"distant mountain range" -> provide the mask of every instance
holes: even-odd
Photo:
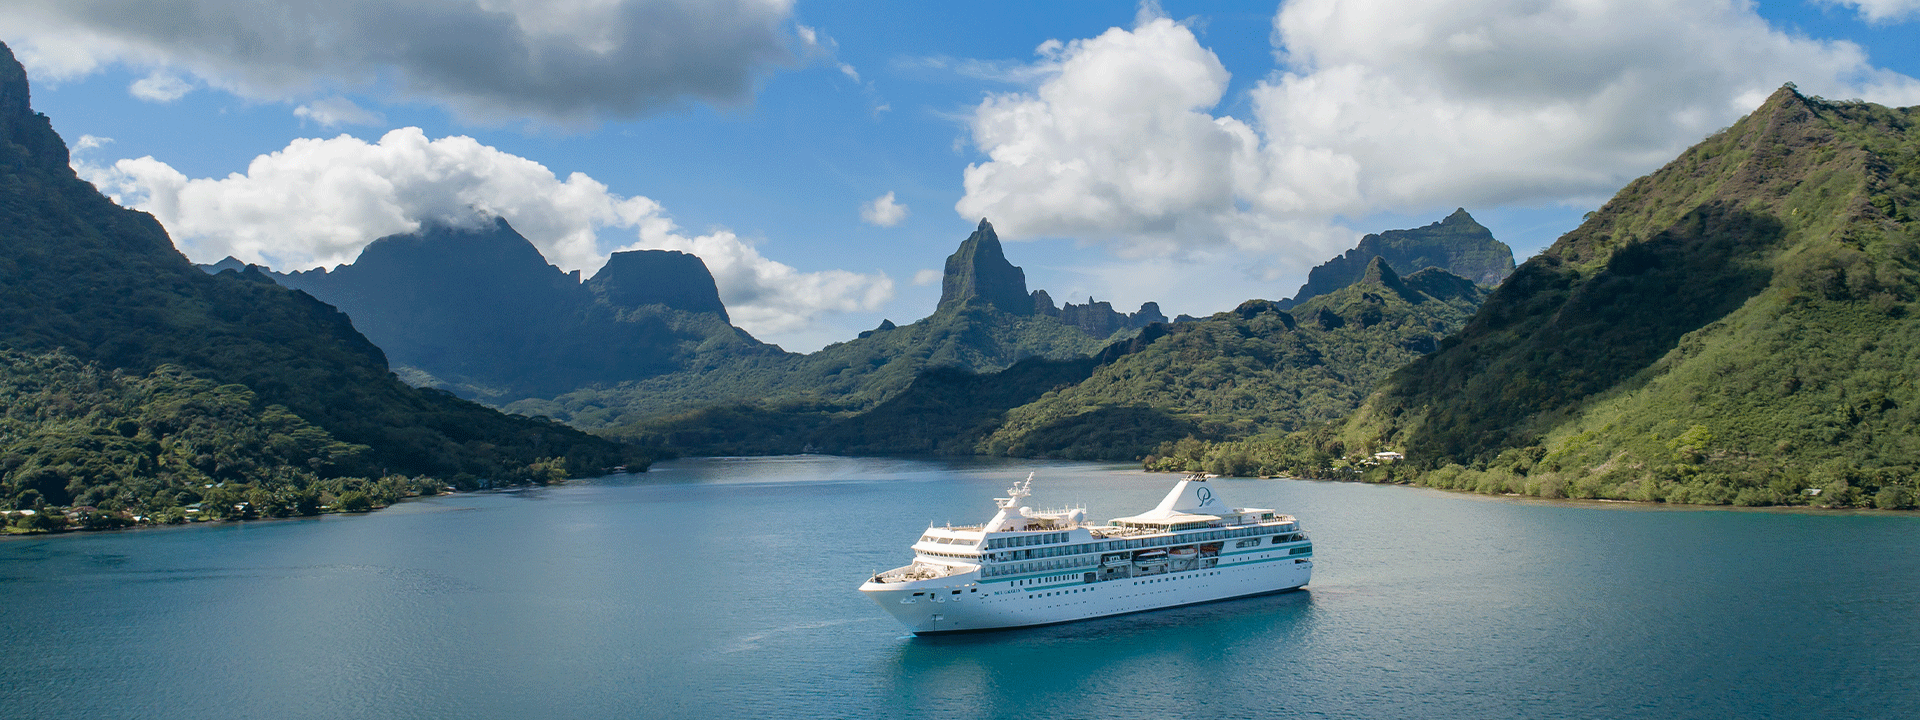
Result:
[[[845,452],[943,452],[1136,458],[1164,441],[1189,436],[1222,439],[1335,418],[1351,410],[1384,372],[1435,346],[1479,301],[1485,290],[1437,265],[1498,277],[1512,256],[1463,210],[1427,228],[1368,235],[1356,249],[1315,270],[1315,291],[1289,315],[1281,302],[1251,301],[1236,311],[1169,325],[1155,302],[1124,314],[1097,300],[1057,307],[1045,290],[1029,290],[1023,270],[1009,262],[991,223],[983,220],[946,260],[940,301],[930,316],[902,327],[888,321],[852,340],[801,356],[759,342],[729,324],[711,275],[696,257],[661,251],[618,253],[589,281],[555,268],[503,220],[480,228],[435,227],[376,240],[353,263],[334,269],[268,275],[339,307],[394,358],[403,377],[534,414],[683,452],[766,452],[823,449]],[[1368,248],[1394,253],[1426,269],[1403,280],[1384,257],[1374,256],[1350,279],[1340,275],[1347,259]],[[940,397],[964,386],[972,404]],[[231,258],[206,269],[243,267]]]
[[[979,374],[950,371],[923,374],[904,392],[867,412],[785,440],[800,440],[826,452],[972,454],[1137,460],[1163,443],[1189,437],[1222,439],[1275,430],[1289,430],[1346,416],[1387,373],[1437,346],[1441,338],[1462,326],[1488,290],[1436,267],[1402,278],[1377,256],[1357,281],[1286,312],[1270,301],[1252,299],[1233,310],[1190,322],[1149,325],[1138,337],[1115,343],[1092,357],[1069,360],[1026,360],[998,373]]]
[[[431,226],[371,242],[355,262],[330,270],[278,273],[262,268],[252,269],[339,308],[392,359],[403,378],[524,413],[549,416],[585,427],[605,427],[745,398],[761,402],[825,403],[841,409],[866,407],[904,389],[925,368],[995,371],[1027,357],[1066,359],[1097,351],[1108,339],[1165,319],[1152,302],[1133,314],[1118,313],[1106,302],[1056,307],[1044,291],[1028,291],[1023,271],[1007,261],[994,229],[985,220],[948,260],[941,301],[931,316],[900,327],[890,321],[853,339],[806,355],[785,352],[730,325],[712,276],[698,257],[670,251],[618,252],[588,281],[549,265],[533,245],[501,219],[482,227]],[[203,268],[211,273],[248,267],[230,258]]]
[[[1493,237],[1490,230],[1476,222],[1463,207],[1440,221],[1420,228],[1388,231],[1364,236],[1355,248],[1312,269],[1306,282],[1292,298],[1278,303],[1282,309],[1287,309],[1320,295],[1332,292],[1360,280],[1373,257],[1381,257],[1391,266],[1410,273],[1432,267],[1440,268],[1488,287],[1499,285],[1515,268],[1511,248]]]
[[[396,363],[396,371],[414,384],[442,388],[496,405],[530,397],[549,397],[590,385],[609,385],[670,373],[718,356],[779,357],[787,354],[731,326],[710,272],[699,258],[674,251],[647,250],[616,253],[588,282],[548,264],[533,245],[501,219],[480,227],[427,226],[417,232],[380,238],[367,246],[353,264],[286,274],[266,271],[275,281],[337,307]],[[242,265],[230,257],[208,270]]]

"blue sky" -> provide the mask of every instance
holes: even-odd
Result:
[[[655,246],[697,252],[713,266],[736,321],[761,338],[805,352],[890,319],[907,323],[930,312],[940,291],[931,274],[984,214],[1001,230],[1010,259],[1057,300],[1157,301],[1168,314],[1216,312],[1251,297],[1289,297],[1312,267],[1368,232],[1424,225],[1463,205],[1525,258],[1569,229],[1620,186],[1741,115],[1787,80],[1813,95],[1920,104],[1920,0],[1837,2],[1672,2],[1295,0],[1285,3],[788,3],[781,0],[406,0],[302,5],[234,0],[22,0],[0,8],[0,35],[30,68],[36,104],[75,149],[75,166],[121,202],[155,213],[196,262],[233,254],[288,270],[346,261],[371,239],[431,219],[462,221],[476,207],[506,216],[560,267],[592,271],[614,249]]]

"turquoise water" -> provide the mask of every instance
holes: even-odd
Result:
[[[1008,484],[1037,469],[1031,506],[1083,504],[1100,520],[1150,508],[1176,478],[1097,464],[802,458],[675,460],[643,475],[605,478],[534,491],[429,498],[366,515],[0,541],[0,718],[638,718],[939,717],[1706,718],[1917,717],[1920,694],[1920,518],[1901,515],[1748,512],[1498,500],[1406,488],[1294,481],[1216,480],[1226,502],[1292,512],[1315,537],[1316,572],[1309,590],[1037,629],[913,639],[854,589],[871,572],[905,563],[908,545],[929,522],[979,523]]]

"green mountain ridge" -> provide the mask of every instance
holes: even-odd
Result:
[[[1487,291],[1472,282],[1433,267],[1403,279],[1377,257],[1360,281],[1298,307],[1299,319],[1266,300],[1252,300],[1231,311],[1184,323],[1156,323],[1092,356],[1063,359],[1028,358],[1000,371],[980,373],[941,367],[920,373],[906,389],[862,413],[846,414],[815,406],[717,408],[627,428],[631,438],[702,453],[757,454],[811,450],[848,454],[1005,455],[1117,460],[1140,459],[1162,444],[1189,437],[1234,438],[1272,429],[1290,429],[1347,415],[1385,373],[1436,347],[1439,339],[1462,325]]]
[[[1003,424],[976,446],[983,454],[1101,459],[1140,459],[1162,443],[1188,436],[1228,439],[1274,430],[1288,430],[1348,415],[1385,374],[1426,352],[1465,322],[1487,291],[1464,279],[1433,267],[1403,279],[1376,256],[1362,280],[1286,311],[1271,301],[1254,300],[1200,321],[1170,325],[1165,337],[1098,367],[1087,380],[1046,394],[1007,413]]]
[[[1217,463],[1224,453],[1254,458],[1255,471],[1366,478],[1496,493],[1714,504],[1910,507],[1920,464],[1920,394],[1911,377],[1920,349],[1920,225],[1920,110],[1808,98],[1787,85],[1746,117],[1625,188],[1580,226],[1516,270],[1460,332],[1392,377],[1343,425],[1191,452],[1178,465]],[[1406,461],[1370,467],[1353,459],[1384,450],[1405,451]]]
[[[949,369],[968,372],[997,371],[1029,358],[1066,360],[1097,352],[1113,337],[1096,337],[1039,309],[1026,288],[1023,270],[1008,262],[991,224],[984,220],[947,260],[943,296],[934,313],[914,323],[889,327],[892,323],[805,355],[745,358],[716,356],[671,373],[608,386],[582,388],[551,399],[529,399],[506,405],[510,411],[551,417],[618,437],[657,435],[683,419],[744,412],[742,405],[807,407],[814,411],[846,414],[865,410],[904,390],[922,371]],[[1123,327],[1116,335],[1133,331]]]
[[[519,481],[563,458],[577,471],[645,461],[631,450],[553,423],[503,415],[444,393],[411,389],[388,372],[384,354],[353,329],[345,316],[305,294],[282,288],[257,271],[206,274],[181,257],[162,227],[147,214],[121,208],[74,174],[64,145],[45,116],[32,112],[25,69],[0,45],[0,247],[0,347],[39,356],[60,350],[79,362],[143,377],[167,367],[221,385],[243,385],[257,411],[279,406],[336,442],[365,447],[367,451],[309,468],[317,476],[378,476],[390,473]],[[61,460],[39,469],[59,472],[66,494],[77,497],[107,479],[87,469],[97,447],[71,446]],[[24,477],[0,476],[0,502],[19,502]]]
[[[527,400],[507,405],[510,411],[554,417],[580,427],[601,429],[617,438],[630,434],[622,426],[717,405],[754,404],[798,404],[851,412],[868,408],[902,391],[921,373],[935,368],[996,371],[1028,358],[1071,359],[1099,349],[1103,342],[1047,316],[1016,316],[984,303],[968,303],[946,307],[919,321],[828,346],[814,353],[777,359],[726,358],[678,372],[606,388],[583,388],[551,400]]]

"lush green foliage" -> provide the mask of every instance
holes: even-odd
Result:
[[[1249,301],[1236,310],[1194,322],[1154,325],[1091,356],[1067,360],[1029,358],[999,372],[980,373],[941,367],[921,373],[909,388],[864,411],[832,403],[731,404],[633,425],[621,431],[630,439],[694,453],[770,453],[814,450],[845,453],[985,454],[1093,459],[1139,459],[1166,441],[1189,437],[1236,438],[1263,431],[1281,431],[1346,415],[1385,373],[1428,350],[1465,320],[1485,292],[1464,279],[1433,269],[1403,279],[1377,261],[1361,282],[1299,307],[1300,320],[1267,301]]]
[[[921,321],[827,347],[808,355],[711,356],[681,371],[604,388],[586,388],[546,401],[532,400],[509,404],[508,410],[557,418],[581,427],[604,428],[614,437],[640,437],[674,432],[669,425],[701,422],[716,415],[696,413],[702,408],[746,402],[767,407],[794,405],[851,412],[867,409],[907,388],[922,371],[945,368],[973,372],[995,372],[1026,358],[1071,359],[1097,351],[1105,343],[1047,316],[1015,316],[983,303],[967,303],[943,308]]]
[[[1247,457],[1242,473],[1364,478],[1497,493],[1718,504],[1910,507],[1920,467],[1920,391],[1911,380],[1913,359],[1920,356],[1920,230],[1913,208],[1920,206],[1920,109],[1819,101],[1785,88],[1757,112],[1653,174],[1631,184],[1579,228],[1521,267],[1443,348],[1393,375],[1353,418],[1339,427],[1211,446],[1165,447],[1153,465],[1168,469],[1213,469]],[[1369,453],[1404,448],[1406,463],[1369,464]]]
[[[183,382],[189,376],[245,389],[248,404],[264,417],[287,415],[324,431],[331,441],[365,450],[285,459],[298,465],[321,456],[321,466],[305,465],[320,477],[372,477],[399,474],[508,480],[526,477],[536,465],[550,468],[549,458],[566,457],[566,466],[590,473],[615,464],[645,465],[635,451],[551,422],[506,416],[442,392],[410,389],[387,371],[383,353],[358,334],[342,314],[302,293],[281,288],[256,272],[209,275],[187,263],[152,216],[119,207],[73,174],[64,146],[45,118],[28,111],[24,72],[9,58],[0,65],[0,347],[38,354],[60,349],[82,361],[144,377],[170,365],[164,376]],[[61,492],[82,497],[92,483],[121,476],[88,471],[70,477]],[[102,468],[117,461],[76,457],[34,467]],[[253,449],[204,447],[193,455],[253,457]],[[280,464],[263,459],[254,463],[269,475]],[[17,488],[21,478],[0,478]],[[82,487],[66,491],[78,476]],[[8,408],[9,414],[39,410]]]
[[[1189,436],[1223,439],[1290,430],[1346,416],[1387,373],[1437,346],[1438,340],[1462,325],[1485,292],[1465,280],[1434,268],[1401,279],[1377,257],[1362,280],[1284,312],[1267,301],[1249,301],[1237,309],[1196,322],[1174,324],[1165,338],[1098,367],[1087,380],[1049,393],[1006,414],[1003,424],[974,448],[989,454],[1138,460],[1163,442]]]
[[[43,517],[15,516],[15,525],[25,529],[54,529],[65,517],[47,508],[76,507],[74,523],[91,527],[114,526],[140,515],[157,522],[261,516],[313,515],[325,509],[353,510],[385,505],[401,497],[439,490],[442,483],[422,477],[387,476],[378,479],[339,475],[340,468],[355,466],[369,448],[342,442],[279,405],[260,406],[254,393],[243,386],[218,384],[166,365],[143,377],[106,371],[61,352],[33,355],[0,350],[0,509],[40,509]],[[550,474],[527,479],[550,482]]]

